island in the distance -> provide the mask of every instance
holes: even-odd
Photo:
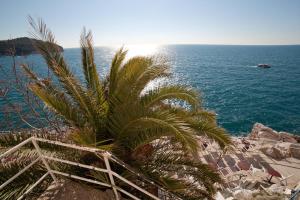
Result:
[[[0,56],[9,56],[13,55],[20,56],[25,56],[31,54],[36,54],[40,53],[36,50],[35,44],[41,42],[45,42],[43,41],[34,39],[26,37],[19,37],[21,38],[17,38],[9,40],[1,40],[0,43]],[[57,47],[61,52],[63,51],[63,47],[60,46],[55,44]]]

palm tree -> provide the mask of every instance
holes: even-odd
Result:
[[[216,141],[222,148],[231,143],[230,139],[225,130],[217,126],[214,114],[205,110],[201,105],[200,97],[197,91],[187,86],[166,84],[160,84],[155,88],[147,89],[148,84],[155,80],[171,76],[169,63],[164,58],[137,56],[126,60],[127,51],[122,48],[117,51],[111,63],[109,74],[104,78],[99,77],[94,59],[94,51],[91,32],[83,31],[81,37],[82,66],[84,77],[83,83],[72,73],[62,54],[55,44],[55,39],[52,33],[40,19],[37,23],[30,17],[30,23],[35,31],[34,38],[45,41],[45,43],[36,43],[37,48],[45,60],[49,68],[57,79],[57,82],[40,78],[26,65],[22,66],[32,82],[29,86],[32,92],[42,100],[48,108],[64,119],[66,123],[75,128],[72,138],[76,143],[108,149],[116,154],[121,159],[137,168],[144,174],[155,178],[156,182],[178,194],[186,199],[195,199],[205,197],[211,198],[215,191],[213,182],[222,182],[218,174],[199,161],[194,159],[198,150],[197,136],[205,135]],[[178,174],[186,177],[179,181]],[[185,102],[186,107],[182,105],[175,102]]]

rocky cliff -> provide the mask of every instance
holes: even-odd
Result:
[[[267,140],[268,141],[274,141],[269,143],[264,143],[264,144],[260,146],[260,150],[266,155],[272,158],[279,160],[291,157],[295,158],[300,159],[300,136],[285,132],[278,132],[269,127],[266,126],[260,123],[255,123],[251,132],[248,136],[249,139],[261,141]]]

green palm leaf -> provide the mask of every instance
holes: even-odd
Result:
[[[189,88],[182,86],[174,85],[170,85],[172,86],[166,86],[158,88],[152,90],[147,92],[147,94],[143,95],[141,98],[142,103],[146,106],[149,107],[154,106],[161,103],[162,101],[167,100],[175,100],[173,99],[181,100],[185,101],[195,109],[200,106],[199,96],[197,92],[190,88]]]

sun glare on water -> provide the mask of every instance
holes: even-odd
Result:
[[[135,56],[153,56],[157,55],[158,56],[162,56],[158,54],[161,52],[159,50],[161,46],[160,45],[152,44],[136,44],[134,45],[124,45],[124,49],[128,51],[126,56],[126,60],[127,60]],[[161,79],[157,79],[148,83],[148,84],[142,93],[146,92],[147,90],[156,88],[158,85],[162,83],[162,81]]]
[[[141,44],[137,45],[125,45],[124,48],[128,50],[128,52],[127,57],[130,58],[136,56],[145,56],[154,55],[158,52],[159,46],[160,45],[148,44],[139,45]]]

